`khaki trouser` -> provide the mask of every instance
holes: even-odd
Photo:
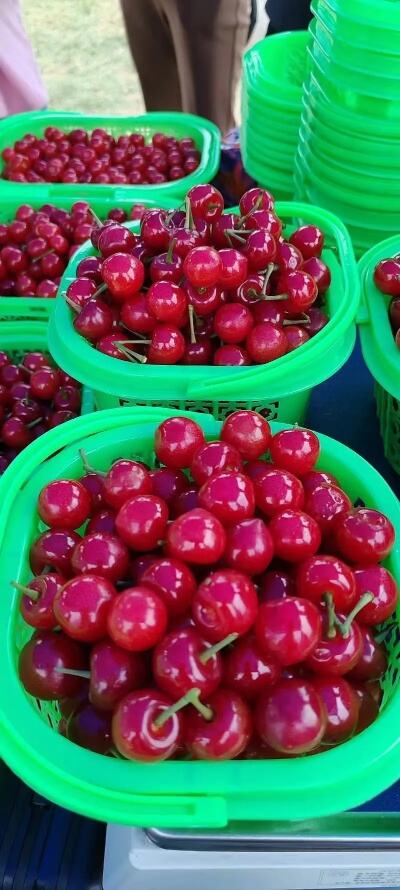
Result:
[[[234,108],[235,92],[240,78],[242,54],[246,44],[250,17],[250,0],[121,0],[129,44],[142,87],[146,107],[148,111],[179,110],[198,114],[213,120],[225,133],[234,123]]]

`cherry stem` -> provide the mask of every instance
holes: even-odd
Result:
[[[90,298],[90,299],[94,299],[99,296],[107,290],[107,285],[104,283],[98,287],[94,293]]]
[[[186,211],[184,227],[186,229],[193,230],[195,226],[194,225],[193,215],[192,210],[190,199],[186,196]]]
[[[66,675],[78,677],[85,679],[90,679],[91,675],[90,671],[71,669],[56,666],[54,669],[56,672],[61,674]]]
[[[92,208],[90,208],[90,212],[94,220],[98,225],[101,228],[103,228],[103,223],[102,221],[95,212]]]
[[[256,200],[253,206],[248,212],[248,213],[241,217],[241,223],[242,223],[255,211],[259,209],[262,201],[262,195],[260,194]]]
[[[245,244],[246,242],[246,238],[245,238],[235,230],[233,229],[226,229],[225,232],[226,235],[231,238],[236,238],[241,244]]]
[[[29,597],[33,602],[37,602],[41,595],[39,592],[32,589],[26,585],[23,585],[17,582],[12,581],[10,585],[20,593]]]
[[[212,657],[224,648],[228,646],[234,642],[238,638],[239,634],[235,633],[232,633],[226,637],[212,646],[203,651],[199,656],[200,660],[203,664],[207,663]]]
[[[196,344],[196,337],[194,319],[194,310],[192,305],[189,305],[188,308],[189,318],[190,336],[190,340],[191,344]]]
[[[263,296],[265,296],[271,275],[274,270],[274,264],[272,263],[268,265],[264,278],[262,290],[261,292]]]
[[[288,299],[288,295],[286,294],[278,294],[270,297],[271,300],[276,300],[283,301]]]
[[[98,470],[91,466],[88,460],[86,451],[84,449],[80,449],[79,452],[85,474],[95,474],[105,478],[106,474],[102,471]]]
[[[147,363],[147,357],[144,356],[138,353],[133,350],[128,349],[124,346],[124,342],[135,342],[133,341],[116,341],[116,346],[117,344],[118,349],[129,361],[134,362]],[[145,341],[136,341],[142,343]]]
[[[76,303],[69,297],[67,297],[65,298],[67,303],[75,312],[80,313],[82,307],[81,307]]]
[[[333,639],[336,635],[336,625],[337,619],[335,611],[333,597],[331,593],[327,592],[324,596],[328,612],[328,626],[327,635],[328,639]]]
[[[206,720],[210,721],[213,717],[213,711],[200,701],[200,690],[197,688],[191,688],[185,695],[172,705],[166,709],[155,719],[154,724],[157,728],[161,728],[173,715],[181,710],[189,704],[193,705]]]
[[[306,325],[310,324],[310,320],[309,316],[303,315],[303,317],[298,319],[288,319],[283,321],[283,326],[287,326],[295,324],[300,325]]]
[[[360,599],[359,601],[347,616],[345,621],[343,623],[335,619],[340,632],[345,639],[349,636],[352,623],[355,618],[363,608],[371,602],[375,598],[371,592],[366,592]]]
[[[168,251],[166,257],[166,262],[170,264],[172,263],[173,257],[173,253],[176,243],[176,239],[172,239],[169,244]]]

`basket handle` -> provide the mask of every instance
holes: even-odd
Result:
[[[323,225],[325,232],[334,238],[335,243],[341,267],[346,269],[348,273],[344,277],[344,288],[343,303],[345,307],[344,313],[347,323],[350,323],[357,309],[360,283],[357,266],[349,235],[345,226],[337,217],[328,211],[312,205],[297,202],[277,202],[276,211],[280,217],[295,217],[302,218],[319,226]],[[239,373],[230,375],[226,380],[211,381],[202,381],[188,386],[187,397],[194,400],[211,399],[218,399],[224,396],[228,397],[234,386],[236,396],[240,395],[248,399],[251,398],[251,386],[258,383],[265,378],[265,365],[258,365],[247,369],[240,369]],[[268,381],[264,381],[267,395],[268,384],[277,384],[281,371],[281,367],[274,372],[272,366],[269,370]],[[288,371],[290,357],[286,364]]]
[[[123,804],[125,822],[129,820],[129,824],[145,828],[152,826],[168,828],[182,828],[182,826],[200,829],[211,828],[222,828],[226,826],[228,821],[226,800],[221,797],[200,797],[190,796],[180,797],[174,795],[172,800],[166,795],[129,795],[129,799]]]

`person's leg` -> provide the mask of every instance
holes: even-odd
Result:
[[[157,0],[120,0],[128,40],[133,60],[138,73],[146,107],[150,111],[165,111],[182,110],[182,100],[175,52],[170,29],[166,19]]]
[[[171,28],[178,65],[184,110],[209,118],[218,124],[224,133],[234,125],[234,106],[235,94],[240,78],[243,51],[246,45],[250,19],[251,0],[160,0]]]

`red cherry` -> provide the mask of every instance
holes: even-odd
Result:
[[[285,275],[284,282],[284,291],[287,295],[287,300],[285,307],[288,312],[297,313],[306,311],[315,301],[318,295],[318,289],[315,281],[310,274],[302,270],[296,270]]]
[[[49,568],[54,571],[68,577],[72,574],[71,560],[73,551],[76,545],[81,539],[77,533],[68,529],[49,529],[41,534],[31,545],[29,556],[30,564],[31,568],[35,575],[39,575]]]
[[[254,486],[250,479],[242,473],[229,471],[216,474],[206,481],[199,490],[199,502],[200,506],[214,515],[225,525],[231,525],[248,518],[254,514],[255,506]]]
[[[115,301],[122,303],[133,296],[140,291],[144,281],[144,267],[141,261],[132,255],[121,253],[115,253],[104,260],[102,267],[102,276]]]
[[[113,583],[123,580],[126,576],[129,562],[129,553],[127,547],[114,535],[103,532],[94,532],[90,534],[86,534],[76,547],[73,553],[71,564],[75,574],[89,574],[100,575]]]
[[[82,647],[63,633],[57,632],[40,630],[23,647],[19,656],[18,670],[20,679],[27,692],[34,697],[44,700],[56,700],[66,696],[73,695],[82,682],[81,678],[62,673],[62,669],[73,670],[80,670],[86,666],[84,652]]]
[[[225,760],[235,758],[244,750],[250,739],[253,727],[250,711],[244,700],[234,690],[220,689],[207,698],[207,704],[213,715],[211,720],[205,718],[193,709],[185,715],[185,728],[184,737],[185,745],[194,758],[208,760]]]
[[[125,589],[113,602],[108,617],[108,632],[114,642],[122,648],[132,652],[140,652],[155,646],[164,635],[167,624],[167,610],[161,597],[149,588],[142,585]]]
[[[348,560],[353,563],[377,563],[386,558],[394,545],[395,535],[395,530],[389,519],[377,510],[361,508],[357,508],[351,512],[341,514],[335,524],[335,540],[340,553]]]
[[[253,210],[247,217],[245,221],[245,229],[262,229],[273,235],[276,240],[282,235],[283,224],[276,214],[270,210],[262,209]]]
[[[288,562],[300,562],[310,556],[314,555],[321,545],[321,533],[317,522],[311,517],[299,510],[287,509],[273,516],[270,522],[269,529],[273,539],[275,555]]]
[[[104,478],[104,499],[111,507],[117,510],[130,498],[137,495],[148,494],[152,492],[152,483],[150,474],[146,468],[140,463],[136,461],[127,459],[120,459],[113,464]]]
[[[251,518],[239,522],[227,531],[227,542],[224,557],[225,562],[232,568],[249,575],[258,575],[265,571],[273,556],[273,545],[271,536],[265,523],[260,518]]]
[[[150,345],[148,351],[148,361],[153,364],[177,364],[184,357],[186,345],[184,336],[176,325],[164,323],[158,323],[154,329],[151,335]]]
[[[327,717],[325,707],[313,684],[303,679],[281,679],[272,689],[267,689],[262,692],[257,702],[255,716],[255,724],[258,734],[265,743],[274,749],[282,753],[297,755],[308,753],[318,746],[322,739],[327,725]]]
[[[57,626],[57,621],[54,614],[53,607],[55,596],[59,589],[64,585],[66,580],[62,575],[55,573],[42,574],[35,578],[25,587],[15,584],[14,585],[23,595],[20,602],[20,611],[26,623],[33,627],[43,630],[51,630]]]
[[[299,596],[306,598],[317,604],[323,602],[324,595],[328,593],[332,595],[335,607],[340,611],[349,612],[354,605],[357,598],[355,575],[351,569],[339,558],[329,555],[318,554],[309,558],[298,566],[296,574],[296,586]]]
[[[87,340],[95,342],[100,338],[105,336],[111,331],[113,324],[113,315],[111,309],[103,300],[97,298],[86,301],[73,323],[74,329]]]
[[[216,473],[234,471],[241,471],[243,467],[241,458],[237,449],[228,443],[220,440],[206,443],[198,448],[194,455],[190,469],[193,480],[200,486]]]
[[[189,481],[182,470],[165,467],[150,471],[153,489],[153,493],[166,502],[168,506],[183,492],[189,488]]]
[[[168,281],[157,281],[152,284],[147,292],[147,306],[150,314],[159,322],[168,322],[180,326],[185,318],[187,307],[187,298],[184,290],[175,283]]]
[[[99,575],[88,574],[75,577],[69,580],[57,594],[54,601],[54,612],[58,622],[65,632],[74,639],[86,642],[96,641],[105,636],[107,627],[107,617],[116,592],[111,582]]]
[[[217,366],[246,366],[251,365],[250,356],[243,347],[233,344],[231,345],[225,345],[220,347],[215,351],[213,363]]]
[[[318,257],[322,252],[324,244],[324,236],[322,231],[316,226],[308,224],[297,229],[290,237],[290,241],[301,253],[305,260],[311,257]]]
[[[155,722],[172,703],[168,697],[156,690],[148,689],[143,689],[125,696],[118,704],[112,720],[112,736],[114,744],[123,757],[140,762],[153,762],[160,761],[170,758],[178,748],[181,741],[182,729],[182,719],[179,713],[173,713],[161,727]]]
[[[273,210],[275,202],[271,193],[264,189],[259,187],[255,187],[246,191],[240,198],[239,207],[241,215],[245,216],[255,210]]]
[[[360,706],[358,721],[356,729],[356,734],[360,733],[375,721],[379,712],[379,705],[369,693],[367,687],[362,684],[353,684],[352,688],[355,692],[359,700]]]
[[[319,457],[320,451],[320,444],[316,434],[306,429],[294,428],[292,429],[282,430],[273,436],[270,443],[270,452],[272,461],[279,467],[300,476],[308,472],[313,468]]]
[[[158,686],[175,700],[180,698],[192,688],[198,688],[202,697],[215,691],[221,682],[222,668],[221,654],[217,653],[208,654],[210,645],[194,627],[188,626],[176,629],[167,634],[158,644],[153,654],[153,675]]]
[[[382,566],[372,565],[358,566],[354,571],[357,599],[361,599],[365,593],[369,593],[373,594],[373,599],[362,608],[358,615],[358,623],[374,626],[381,623],[391,616],[396,609],[398,600],[398,588],[395,580],[389,571]]]
[[[262,652],[273,654],[280,664],[287,666],[301,662],[314,650],[319,640],[322,626],[320,613],[314,604],[305,599],[298,597],[286,597],[288,598],[263,603],[259,608],[255,624],[256,637]]]
[[[196,581],[191,569],[179,560],[166,557],[153,560],[151,565],[144,571],[141,577],[143,584],[152,588],[158,593],[166,606],[169,615],[174,617],[183,615],[189,611],[196,588]]]
[[[214,325],[214,329],[219,338],[226,343],[240,343],[244,341],[250,332],[253,326],[253,317],[249,308],[239,303],[228,303],[220,307],[215,314]]]
[[[243,249],[244,256],[248,259],[248,267],[251,272],[259,272],[267,269],[269,265],[274,263],[276,258],[276,242],[274,237],[268,232],[262,229],[257,230],[253,230],[248,237]]]
[[[192,612],[197,626],[206,639],[213,643],[219,642],[231,634],[245,634],[252,626],[256,617],[258,604],[256,590],[250,579],[242,573],[229,569],[223,569],[212,573],[200,584],[193,598]]]
[[[324,294],[328,289],[331,283],[331,274],[329,268],[322,260],[315,256],[313,256],[305,260],[302,267],[303,271],[307,272],[315,281],[320,295]]]
[[[371,681],[381,679],[387,668],[387,657],[386,652],[383,646],[376,642],[370,630],[366,626],[359,625],[362,638],[362,651],[359,659],[356,665],[348,675],[348,679],[359,681]]]
[[[305,328],[299,325],[289,325],[285,327],[285,334],[288,345],[288,351],[292,351],[298,348],[306,343],[310,338]]]
[[[253,411],[247,410],[242,410],[231,414],[225,421],[221,430],[221,439],[236,448],[239,453],[244,460],[253,460],[265,453],[269,446],[271,435],[270,427],[267,421],[259,414]]]
[[[135,244],[135,237],[133,233],[123,225],[114,224],[102,228],[99,234],[97,248],[103,257],[107,257],[118,252],[130,253]]]
[[[136,653],[129,653],[118,647],[110,640],[102,640],[92,648],[90,660],[90,679],[89,696],[91,704],[98,710],[113,711],[116,705],[122,697],[143,685],[146,677],[146,671],[143,657]]]
[[[166,537],[167,552],[170,556],[181,559],[185,562],[201,565],[211,565],[220,559],[224,551],[226,543],[226,534],[222,525],[218,518],[206,510],[197,507],[181,515],[168,526]]]
[[[304,504],[304,489],[299,479],[288,471],[273,467],[265,463],[264,470],[254,484],[256,503],[257,507],[266,515],[270,517],[286,508],[301,509]]]
[[[329,637],[328,617],[324,615],[324,630],[321,638],[307,660],[307,667],[316,673],[328,676],[334,676],[346,674],[355,667],[362,653],[362,636],[358,625],[354,621],[350,626],[348,636],[344,637],[338,630],[333,637]],[[346,616],[339,614],[338,619],[343,622]]]
[[[259,581],[258,585],[259,599],[260,603],[280,600],[295,595],[296,590],[293,578],[288,573],[281,570],[268,570]]]
[[[70,300],[72,304],[82,307],[85,302],[93,296],[97,288],[95,281],[90,278],[80,277],[73,281],[68,287],[66,293],[67,301]]]
[[[32,436],[30,431],[23,421],[17,417],[9,417],[2,425],[0,431],[0,438],[5,446],[19,451],[26,447],[32,440]]]
[[[164,537],[169,515],[167,506],[162,499],[152,494],[136,495],[123,503],[116,517],[116,528],[119,535],[126,544],[135,551],[152,551]]]
[[[41,518],[49,527],[56,528],[78,529],[87,519],[90,513],[92,504],[89,493],[81,483],[77,481],[61,479],[48,483],[40,493],[38,501],[38,511]]]
[[[200,426],[194,421],[186,417],[173,417],[166,420],[160,424],[155,433],[155,442],[154,446],[156,455],[159,461],[165,464],[169,467],[182,469],[189,468],[193,459],[195,453],[199,447],[203,445],[205,441],[203,432]]]
[[[343,677],[315,677],[312,682],[324,705],[327,716],[327,723],[324,735],[324,741],[328,743],[339,743],[344,741],[354,733],[358,721],[360,705],[357,695],[350,684]]]
[[[31,393],[34,398],[47,401],[54,398],[60,385],[59,373],[54,369],[47,367],[43,367],[32,373],[30,380]]]
[[[222,265],[220,260],[218,251],[211,247],[207,246],[199,246],[192,249],[185,258],[183,266],[184,275],[195,288],[210,287],[218,283],[222,269]]]
[[[231,649],[225,656],[223,668],[223,685],[234,690],[248,700],[252,700],[264,689],[274,684],[280,676],[280,667],[273,657],[268,653],[263,654],[255,639],[250,635],[237,641]]]
[[[224,208],[224,200],[222,195],[213,185],[207,184],[200,184],[192,187],[187,194],[187,201],[189,201],[193,216],[198,217],[209,222],[213,222],[220,217]]]
[[[174,519],[181,515],[189,512],[199,507],[198,494],[198,489],[195,487],[189,487],[188,489],[177,496],[174,500],[171,506],[171,514]]]
[[[99,754],[107,754],[112,746],[110,715],[98,711],[89,703],[85,703],[70,715],[67,722],[66,731],[66,735],[69,740],[80,746]]]
[[[236,249],[227,247],[219,251],[219,256],[221,267],[219,278],[219,283],[221,287],[232,290],[238,287],[244,282],[247,277],[248,271],[248,265],[246,257]]]
[[[303,487],[306,493],[310,492],[314,489],[324,485],[332,486],[340,488],[340,484],[336,477],[326,471],[318,470],[311,470],[302,477],[302,481]]]
[[[287,273],[301,268],[303,264],[303,257],[301,251],[291,243],[284,241],[277,241],[277,249],[276,262],[281,273]]]
[[[103,532],[108,534],[113,535],[115,531],[115,513],[110,509],[104,508],[95,513],[94,513],[86,528],[86,534],[87,536],[93,533]]]
[[[128,330],[140,334],[144,334],[151,333],[154,329],[156,323],[155,319],[149,312],[146,295],[143,293],[138,293],[123,303],[121,310],[121,322]]]
[[[394,258],[388,258],[380,261],[377,265],[374,271],[374,280],[376,285],[381,292],[394,296],[400,295],[400,263],[398,259]]]
[[[284,331],[274,324],[270,322],[263,322],[254,326],[250,332],[246,340],[246,347],[250,357],[254,363],[259,364],[267,363],[283,356],[288,351],[288,343]]]
[[[325,484],[318,487],[314,487],[306,496],[304,508],[318,523],[323,534],[327,534],[334,528],[334,524],[339,516],[346,513],[351,508],[351,501],[345,492],[341,489],[331,485]]]

